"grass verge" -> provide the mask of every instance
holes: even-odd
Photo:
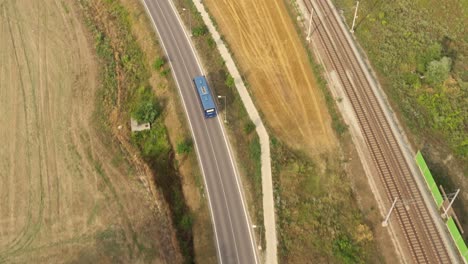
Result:
[[[186,203],[182,188],[181,178],[177,169],[173,147],[170,142],[164,121],[165,112],[165,105],[156,97],[150,84],[151,73],[148,66],[148,61],[132,31],[132,17],[120,1],[110,0],[97,3],[85,0],[81,0],[87,24],[94,36],[96,50],[99,58],[102,62],[102,80],[103,86],[98,96],[96,118],[103,129],[111,130],[120,123],[129,123],[130,117],[134,117],[140,121],[151,122],[151,129],[137,133],[131,134],[127,126],[121,127],[124,140],[132,143],[135,148],[139,150],[140,156],[150,167],[157,185],[170,209],[170,215],[176,231],[177,238],[185,263],[194,263],[193,226],[193,215]],[[167,80],[163,79],[158,79],[161,86],[167,85]]]

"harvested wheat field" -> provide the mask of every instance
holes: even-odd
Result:
[[[98,66],[94,54],[92,38],[87,38],[87,29],[77,16],[80,12],[73,1],[60,1],[2,0],[0,4],[0,219],[0,263],[68,263],[72,262],[101,263],[170,262],[174,249],[165,219],[159,216],[146,190],[137,179],[137,168],[130,164],[116,143],[102,136],[104,132],[98,132],[93,118],[95,93],[99,85]]]
[[[289,16],[282,0],[239,0],[235,1],[227,0],[205,0],[204,2],[217,22],[219,28],[229,44],[243,75],[246,76],[257,105],[265,117],[268,125],[279,138],[284,140],[291,146],[313,154],[317,154],[329,149],[335,145],[331,122],[322,93],[317,86],[306,52],[301,43],[295,28]]]

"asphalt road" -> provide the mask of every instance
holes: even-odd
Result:
[[[205,120],[192,80],[196,76],[203,75],[202,70],[188,37],[185,33],[169,0],[142,0],[154,25],[168,57],[189,121],[197,151],[199,161],[205,181],[206,191],[208,197],[214,230],[219,263],[258,263],[257,254],[250,222],[248,218],[239,180],[233,158],[230,152],[228,143],[219,117]],[[216,87],[210,87],[215,91]]]

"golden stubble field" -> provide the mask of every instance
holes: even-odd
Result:
[[[332,149],[336,144],[331,126],[331,120],[327,111],[325,100],[317,85],[310,65],[308,61],[307,54],[300,41],[295,28],[282,1],[260,0],[255,1],[247,0],[206,0],[204,2],[216,20],[221,31],[229,44],[240,67],[242,72],[247,78],[256,103],[265,117],[268,125],[272,128],[276,136],[284,140],[291,146],[302,150],[310,154],[317,154]]]
[[[138,180],[136,175],[139,170],[129,163],[124,155],[113,141],[101,137],[93,122],[95,93],[99,85],[98,68],[92,45],[92,38],[87,38],[87,29],[77,17],[80,12],[73,1],[58,1],[2,0],[0,6],[0,263],[57,263],[82,262],[91,263],[170,262],[171,255],[176,251],[172,244],[167,221],[159,216],[146,190]]]

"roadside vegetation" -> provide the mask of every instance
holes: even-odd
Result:
[[[373,232],[367,224],[364,216],[357,206],[355,194],[351,186],[350,181],[340,158],[330,154],[324,155],[319,159],[312,160],[299,151],[290,149],[274,138],[271,141],[272,149],[275,197],[278,219],[278,233],[280,240],[279,250],[281,262],[290,263],[304,263],[312,260],[317,263],[378,263],[383,261],[375,246]]]
[[[355,33],[358,40],[376,71],[379,79],[394,108],[410,132],[410,139],[415,146],[422,150],[438,183],[443,185],[450,192],[459,188],[467,188],[468,156],[468,36],[466,29],[468,24],[468,1],[447,0],[443,1],[429,0],[421,1],[400,0],[398,1],[361,1],[359,8],[359,16],[357,20]],[[463,197],[454,205],[466,230],[468,227],[468,199]],[[354,0],[335,0],[336,5],[342,10],[348,24],[352,23]]]
[[[253,222],[257,225],[263,226],[262,193],[260,147],[259,139],[255,130],[255,126],[250,119],[245,109],[234,84],[234,80],[227,70],[225,63],[221,56],[217,50],[216,45],[207,28],[192,1],[188,0],[174,1],[179,12],[181,17],[187,27],[191,25],[192,29],[192,38],[207,74],[207,78],[213,93],[214,97],[217,101],[217,106],[221,120],[226,120],[225,126],[228,133],[230,142],[234,149],[234,153],[242,179],[244,188],[249,204],[249,212]],[[264,228],[257,228],[257,237],[262,237],[258,239],[264,243]]]
[[[193,231],[194,218],[201,221],[199,224],[210,225],[198,218],[198,212],[194,215],[186,202],[182,184],[182,178],[179,172],[179,163],[176,154],[189,155],[191,148],[190,140],[184,141],[181,146],[176,146],[170,140],[165,121],[168,115],[166,102],[156,96],[155,88],[167,89],[168,85],[174,85],[166,79],[170,70],[163,56],[148,58],[134,34],[135,17],[117,0],[112,0],[95,3],[85,0],[80,0],[89,26],[94,36],[97,53],[103,64],[103,88],[97,99],[99,105],[96,114],[96,118],[104,129],[112,130],[120,136],[119,140],[129,144],[138,150],[140,156],[148,165],[153,173],[157,191],[161,193],[168,205],[173,224],[176,230],[177,240],[184,259],[183,263],[193,263],[195,259]],[[140,123],[149,122],[151,129],[131,134],[128,126],[119,127],[117,133],[114,127],[123,123],[128,124],[131,116]],[[185,133],[184,138],[190,138],[187,128],[179,128]],[[196,160],[192,157],[189,162],[196,169]],[[175,115],[173,123],[180,123],[179,116]],[[170,96],[178,96],[174,92]],[[188,172],[193,176],[194,172]]]

